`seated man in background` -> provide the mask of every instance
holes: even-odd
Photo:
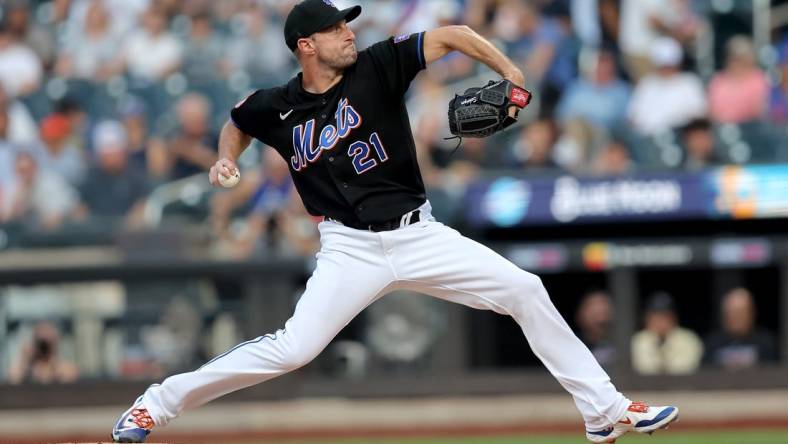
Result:
[[[93,135],[95,155],[96,159],[80,189],[80,194],[92,218],[113,218],[124,219],[129,226],[139,226],[142,222],[144,200],[150,192],[145,172],[131,168],[128,159],[128,139],[125,129],[121,123],[113,120],[107,120],[96,125]]]
[[[6,178],[5,183],[0,179],[2,198],[0,202],[0,223],[18,223],[28,228],[45,230],[49,231],[58,229],[67,221],[80,218],[79,198],[76,190],[57,174],[40,166],[34,155],[27,151],[22,150],[17,152],[13,152],[8,156],[9,160],[13,159],[12,165],[13,169],[10,178]]]
[[[217,158],[214,147],[218,139],[210,127],[211,112],[210,103],[206,97],[197,93],[189,93],[178,100],[175,109],[177,116],[177,127],[173,128],[164,140],[158,139],[153,142],[148,153],[148,165],[153,176],[159,180],[176,180],[202,173],[206,169],[213,165]]]
[[[672,298],[668,293],[658,292],[650,297],[645,310],[644,329],[634,335],[631,342],[632,365],[637,372],[643,374],[687,374],[696,371],[700,363],[703,353],[703,345],[700,339],[693,331],[680,327]]]
[[[589,292],[584,295],[576,314],[576,322],[579,329],[578,336],[589,349],[600,364],[604,367],[612,365],[616,359],[616,352],[613,340],[613,330],[614,310],[611,298],[606,292],[598,290]]]
[[[720,329],[712,333],[706,340],[706,353],[704,357],[704,363],[728,369],[735,369],[755,367],[760,364],[776,362],[778,357],[775,338],[772,333],[755,325],[756,310],[751,292],[744,288],[736,288],[727,293],[722,300],[722,325]]]

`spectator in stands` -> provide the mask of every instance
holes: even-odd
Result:
[[[688,0],[623,0],[621,4],[620,19],[619,46],[624,54],[630,76],[637,81],[649,74],[656,67],[653,58],[649,57],[651,48],[661,36],[669,37],[681,44],[689,43],[698,35],[700,28],[700,22],[692,11]]]
[[[65,77],[104,82],[123,71],[123,60],[118,49],[121,44],[121,37],[111,27],[110,16],[103,1],[91,1],[86,12],[83,28],[79,29],[72,29],[70,33],[65,36],[56,67],[58,74]]]
[[[150,170],[152,161],[150,157],[150,142],[148,138],[148,126],[146,118],[146,108],[144,103],[140,100],[133,96],[126,96],[119,105],[118,113],[127,135],[129,151],[128,152],[130,168],[140,172],[147,176],[151,186],[156,185],[154,177],[159,177],[163,174],[156,174]]]
[[[693,120],[681,129],[681,141],[685,150],[683,162],[683,167],[688,170],[699,170],[723,163],[715,149],[715,139],[711,123],[708,119],[703,118]]]
[[[79,375],[79,371],[75,364],[62,357],[59,349],[60,341],[60,332],[52,322],[42,321],[35,325],[32,337],[30,342],[22,346],[20,353],[11,364],[8,375],[8,382],[12,384],[29,383],[45,384],[56,383],[67,383],[75,381]]]
[[[579,120],[600,130],[611,130],[617,125],[624,121],[631,91],[630,87],[617,75],[617,67],[614,53],[608,49],[603,49],[588,57],[588,62],[584,64],[584,76],[571,83],[562,97],[557,109],[557,118],[563,124],[573,120]]]
[[[629,118],[637,131],[646,135],[654,135],[684,125],[694,118],[703,117],[706,113],[707,107],[704,89],[700,79],[695,74],[681,71],[682,49],[675,40],[668,38],[660,38],[655,40],[651,48],[651,61],[657,68],[656,72],[643,78],[635,87],[628,112]]]
[[[151,82],[159,82],[178,70],[181,66],[183,49],[177,38],[167,30],[168,18],[160,8],[152,4],[142,17],[143,28],[136,31],[127,39],[124,51],[126,65],[130,74],[135,78]]]
[[[623,54],[630,77],[637,82],[642,78],[651,73],[653,69],[652,60],[649,52],[652,45],[659,36],[652,19],[658,14],[662,2],[658,0],[622,0],[620,7],[619,46]]]
[[[704,362],[711,365],[728,369],[737,369],[754,367],[761,364],[777,362],[778,356],[777,348],[774,334],[756,325],[756,309],[751,292],[744,288],[736,288],[727,293],[722,300],[722,328],[714,332],[707,338]]]
[[[765,73],[757,66],[755,51],[751,40],[745,36],[736,36],[727,41],[727,58],[724,70],[715,74],[709,85],[709,109],[711,118],[716,122],[725,123],[740,123],[758,119],[764,116],[766,111],[769,91],[769,83]]]
[[[43,76],[43,69],[41,61],[33,50],[17,39],[8,27],[8,23],[3,20],[0,24],[0,84],[4,87],[7,94],[11,97],[27,96],[35,91],[40,87]]]
[[[574,35],[576,35],[583,47],[594,48],[617,45],[619,30],[620,0],[571,0],[569,4],[571,20]]]
[[[77,191],[58,175],[39,166],[34,156],[29,151],[19,151],[15,153],[13,162],[14,168],[13,174],[10,179],[5,181],[5,186],[0,182],[3,193],[2,207],[0,207],[0,222],[22,224],[32,229],[40,229],[49,231],[58,229],[64,222],[79,217],[79,201]]]
[[[294,59],[286,45],[278,44],[270,44],[281,38],[283,31],[280,24],[275,23],[266,9],[256,3],[238,16],[242,28],[225,49],[228,53],[229,61],[232,70],[240,70],[246,72],[250,77],[254,85],[261,87],[271,87],[285,82],[293,70]],[[261,51],[257,49],[264,46],[267,51]]]
[[[207,12],[200,12],[191,17],[191,25],[189,34],[184,42],[183,65],[182,71],[192,85],[209,86],[219,79],[226,77],[229,73],[229,65],[225,57],[226,46],[215,30],[212,17]]]
[[[503,41],[505,45],[506,53],[522,67],[532,87],[542,84],[548,71],[554,62],[558,48],[565,36],[564,31],[555,20],[543,17],[533,4],[516,0],[507,0],[500,3],[496,10],[493,22],[493,29],[495,36]]]
[[[516,166],[530,173],[543,172],[555,172],[560,171],[560,168],[553,158],[553,148],[556,141],[556,130],[554,121],[545,119],[541,119],[524,126],[520,132],[520,136],[512,148],[511,157],[511,166]]]
[[[155,3],[164,10],[174,3],[169,0],[152,2],[148,0],[68,0],[54,2],[53,22],[58,23],[67,17],[66,27],[76,29],[84,29],[89,9],[96,3],[102,3],[108,13],[111,32],[115,35],[128,36],[130,32],[139,27],[140,19],[151,3]]]
[[[561,98],[557,108],[557,117],[562,126],[563,134],[558,151],[564,165],[573,170],[580,170],[592,155],[597,145],[617,126],[624,122],[631,92],[631,88],[617,76],[615,54],[610,49],[603,49],[580,60],[587,60],[583,65],[584,76],[574,81]]]
[[[216,160],[216,148],[218,140],[210,126],[210,104],[204,96],[196,93],[191,93],[182,97],[176,104],[175,109],[178,119],[178,126],[165,144],[157,144],[151,154],[157,161],[165,164],[152,166],[152,170],[158,172],[164,172],[165,176],[171,180],[179,179],[198,174],[203,174]]]
[[[71,185],[76,186],[83,180],[86,169],[86,164],[83,147],[76,145],[73,140],[73,132],[71,120],[65,115],[61,113],[54,113],[43,119],[40,126],[41,144],[36,145],[35,154],[39,165],[44,169],[50,170],[60,175]]]
[[[605,291],[591,291],[583,296],[579,307],[576,313],[576,321],[579,331],[578,336],[590,350],[599,363],[603,366],[610,366],[616,361],[616,351],[612,336],[613,332],[612,328],[614,317],[614,310],[610,296]]]
[[[687,374],[696,371],[700,364],[703,353],[703,344],[699,337],[692,331],[679,326],[678,318],[672,297],[668,293],[660,292],[651,296],[646,305],[644,317],[644,329],[634,335],[631,342],[632,365],[637,372],[643,374]]]
[[[44,67],[51,67],[55,53],[55,48],[53,31],[48,30],[31,20],[31,11],[33,7],[31,0],[8,0],[4,2],[6,7],[4,20],[7,24],[8,30],[14,37],[18,41],[33,50],[42,62]]]
[[[621,176],[633,172],[634,166],[629,149],[624,142],[617,140],[611,140],[604,146],[598,150],[592,162],[592,171],[595,175],[602,176]]]
[[[148,193],[148,185],[143,171],[131,168],[128,159],[128,136],[123,126],[119,121],[107,120],[96,125],[93,134],[93,143],[96,162],[89,172],[80,189],[80,193],[89,213],[95,219],[99,220],[106,218],[125,221],[131,227],[139,226],[142,222],[144,200]]]
[[[778,63],[779,75],[780,81],[772,89],[769,98],[769,117],[772,122],[784,125],[788,124],[788,36],[778,48],[779,54]]]
[[[8,96],[3,85],[0,81],[0,109],[4,109],[7,113],[8,122],[7,133],[5,136],[8,142],[19,145],[28,146],[38,142],[38,126],[25,105],[20,101]]]

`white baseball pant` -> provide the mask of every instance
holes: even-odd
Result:
[[[240,344],[194,371],[168,377],[162,384],[151,386],[144,394],[142,402],[158,426],[165,425],[185,410],[197,407],[225,394],[268,380],[301,367],[313,360],[348,323],[366,307],[388,292],[399,289],[411,290],[479,309],[485,309],[512,316],[521,328],[531,348],[551,373],[572,396],[589,430],[604,429],[622,417],[630,403],[615,387],[587,348],[574,334],[555,308],[539,278],[523,270],[488,248],[435,221],[430,214],[431,208],[428,201],[421,208],[421,221],[389,232],[375,232],[353,229],[331,221],[320,222],[321,249],[318,253],[316,269],[310,278],[292,316],[281,330]]]

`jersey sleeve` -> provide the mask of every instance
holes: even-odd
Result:
[[[230,114],[231,122],[244,133],[255,138],[262,140],[262,129],[266,127],[271,112],[266,99],[266,94],[264,90],[257,90],[235,105]]]
[[[398,97],[404,95],[413,79],[421,70],[426,68],[424,53],[424,32],[394,37],[368,47],[368,52],[377,72],[384,84],[393,95]]]

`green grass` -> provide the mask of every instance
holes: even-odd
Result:
[[[676,433],[669,431],[658,433],[652,436],[642,435],[628,435],[620,439],[616,444],[766,444],[788,444],[788,430],[785,431],[737,432],[688,432]],[[522,436],[500,437],[450,438],[360,438],[341,440],[286,441],[282,444],[367,444],[371,443],[380,444],[581,444],[586,442],[583,436],[572,436],[566,435],[554,437],[526,435]],[[269,442],[259,444],[268,444],[273,442]]]

